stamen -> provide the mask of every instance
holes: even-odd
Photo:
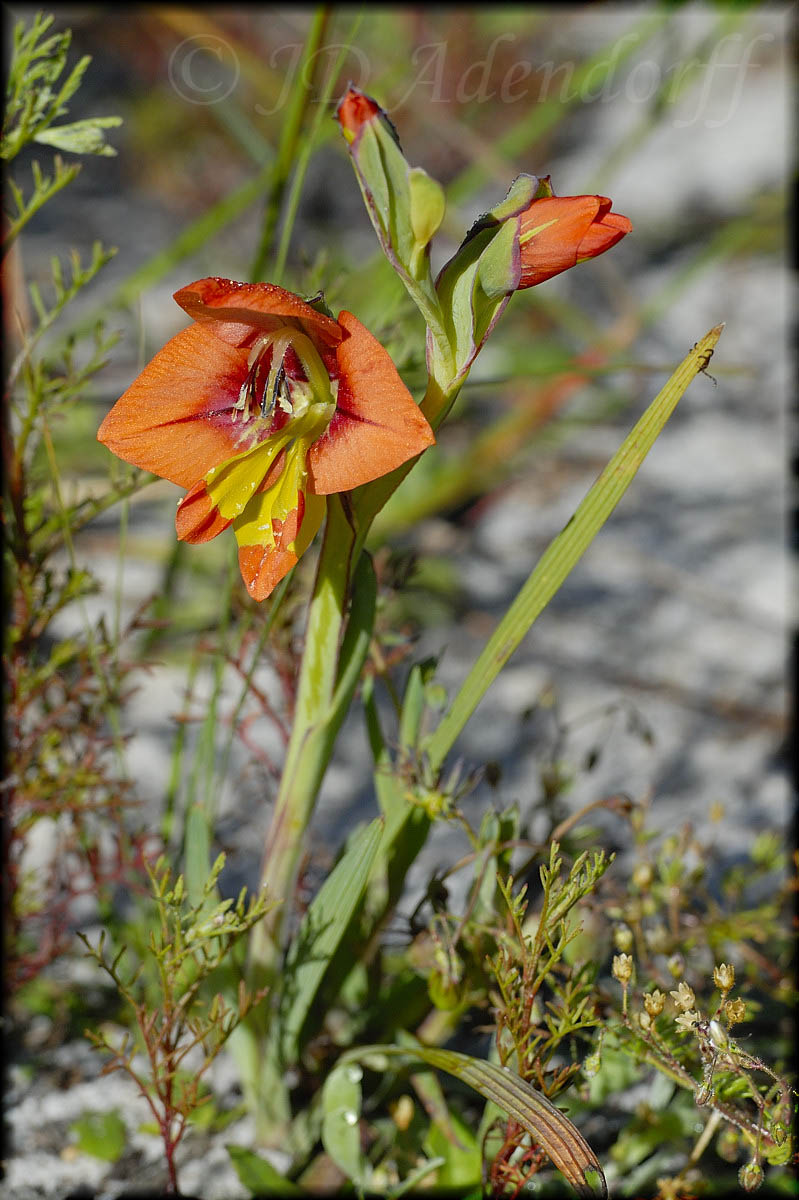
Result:
[[[238,399],[232,406],[231,419],[235,423],[241,413],[242,422],[249,422],[257,410],[262,419],[270,419],[278,408],[286,417],[297,420],[310,407],[335,405],[336,389],[316,349],[308,336],[295,328],[285,327],[281,330],[258,338],[251,347],[247,358],[248,372],[241,386]],[[287,366],[287,355],[290,350],[293,354]]]
[[[266,393],[265,389],[261,402],[261,416],[271,415],[278,401],[282,410],[291,416],[292,410],[290,394],[286,385],[285,358],[281,363],[274,380],[270,401],[267,409]]]

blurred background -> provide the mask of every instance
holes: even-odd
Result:
[[[86,258],[97,239],[119,252],[80,299],[85,327],[101,316],[122,334],[91,406],[74,415],[69,431],[74,487],[91,489],[109,470],[108,454],[92,437],[103,414],[152,354],[186,322],[172,291],[205,274],[247,279],[268,224],[273,239],[257,274],[308,295],[321,287],[334,311],[348,306],[388,345],[412,390],[424,389],[421,321],[378,250],[324,89],[335,99],[349,80],[376,96],[398,127],[406,156],[446,185],[449,209],[434,254],[443,263],[478,214],[499,201],[518,172],[550,174],[557,194],[603,193],[633,222],[635,232],[609,255],[515,298],[436,447],[404,485],[379,528],[419,556],[407,595],[391,611],[428,654],[443,649],[441,679],[458,683],[485,636],[633,421],[694,342],[720,320],[727,325],[708,378],[697,379],[620,509],[497,684],[462,741],[467,759],[502,763],[504,796],[536,806],[541,761],[559,760],[575,777],[570,803],[586,802],[604,788],[651,794],[662,820],[701,819],[713,801],[736,813],[719,838],[785,819],[785,792],[778,763],[784,720],[785,626],[784,472],[788,318],[785,205],[789,82],[787,11],[686,5],[677,9],[629,6],[473,9],[329,10],[316,54],[300,64],[313,13],[297,8],[59,8],[56,26],[72,28],[75,54],[94,58],[72,115],[119,114],[124,124],[110,134],[117,158],[84,158],[79,178],[24,231],[20,254],[30,278],[48,280],[50,256],[74,247]],[[89,529],[80,547],[94,570],[118,588],[129,611],[154,592],[175,597],[169,615],[185,638],[218,625],[218,581],[231,551],[224,538],[181,554],[172,541],[173,486],[158,481],[134,496],[122,561],[116,511]],[[165,732],[182,706],[183,670],[166,663],[142,680],[131,711],[133,771],[156,806],[163,800]],[[364,734],[354,727],[345,758],[331,774],[319,820],[325,841],[345,810],[361,815],[370,803]],[[254,821],[263,827],[263,778],[246,752],[222,790],[252,794]],[[310,97],[294,158],[281,162],[301,67]],[[271,763],[280,752],[280,731],[256,715],[253,740]],[[159,656],[175,657],[172,636]]]
[[[115,158],[84,158],[80,176],[23,232],[19,257],[28,276],[47,286],[51,256],[75,248],[86,258],[96,240],[119,251],[76,304],[84,330],[100,318],[122,334],[92,398],[60,431],[68,486],[91,492],[119,468],[93,437],[104,412],[185,318],[170,296],[181,285],[209,274],[246,280],[258,256],[257,275],[309,295],[322,287],[333,310],[348,306],[385,342],[417,396],[424,387],[421,321],[378,249],[335,121],[334,103],[349,79],[380,100],[397,126],[406,156],[446,185],[449,209],[434,254],[443,263],[476,217],[501,198],[519,171],[550,174],[557,194],[606,193],[635,228],[613,253],[515,297],[436,446],[406,482],[378,526],[405,554],[408,587],[388,594],[385,617],[415,656],[441,654],[439,678],[452,690],[543,550],[674,365],[712,325],[727,322],[709,377],[697,379],[614,517],[496,684],[460,744],[467,761],[501,765],[500,802],[516,799],[532,814],[547,794],[541,770],[572,780],[558,798],[574,808],[612,790],[651,797],[656,825],[716,817],[717,837],[731,845],[761,826],[784,824],[788,797],[780,760],[785,718],[786,591],[784,526],[788,299],[785,200],[790,82],[787,11],[686,5],[471,9],[328,9],[311,62],[300,63],[314,14],[301,8],[58,8],[57,28],[72,28],[74,53],[94,58],[69,116],[120,114]],[[79,554],[108,587],[89,602],[91,615],[119,606],[127,615],[155,593],[171,630],[149,636],[150,665],[128,707],[131,773],[152,815],[162,811],[177,715],[188,722],[181,804],[191,802],[192,739],[213,697],[217,729],[204,753],[232,871],[251,877],[281,751],[283,698],[273,664],[262,668],[267,706],[250,712],[246,744],[236,738],[224,777],[219,762],[250,642],[227,633],[225,679],[218,678],[220,580],[230,575],[232,538],[189,549],[173,541],[174,486],[159,480],[134,493],[122,550],[117,508],[95,522],[80,539]],[[361,722],[352,722],[326,786],[315,829],[323,846],[338,842],[338,826],[370,812],[369,759]],[[298,118],[295,98],[303,79],[309,102]],[[192,658],[195,680],[187,696],[185,660]],[[385,583],[399,568],[385,555]]]
[[[90,398],[57,432],[69,494],[99,493],[119,467],[93,438],[103,414],[186,317],[170,298],[177,288],[207,275],[270,280],[307,295],[322,288],[333,311],[348,307],[386,343],[412,392],[424,390],[422,323],[378,250],[332,111],[348,80],[374,96],[392,116],[407,158],[444,184],[449,206],[433,255],[443,264],[478,215],[499,201],[518,172],[550,174],[556,194],[607,194],[635,229],[612,253],[514,298],[438,441],[400,490],[375,529],[384,647],[398,658],[439,656],[438,678],[452,693],[539,557],[673,368],[714,324],[727,323],[707,377],[697,377],[616,513],[489,693],[457,748],[468,765],[494,764],[487,782],[465,802],[469,812],[518,800],[533,837],[544,821],[619,792],[649,804],[652,828],[674,830],[689,820],[734,858],[761,831],[787,828],[789,794],[785,771],[787,626],[786,434],[790,315],[786,204],[791,56],[788,8],[690,5],[326,9],[318,52],[298,75],[314,12],[300,7],[57,7],[57,28],[72,28],[74,54],[93,57],[68,119],[118,113],[124,124],[109,134],[115,158],[84,158],[79,178],[33,220],[20,238],[16,269],[47,287],[51,256],[75,247],[85,259],[96,240],[119,251],[72,310],[78,332],[101,319],[122,334]],[[124,713],[128,763],[145,823],[162,823],[168,794],[172,824],[193,800],[213,810],[229,888],[255,881],[284,739],[286,675],[302,609],[288,605],[285,659],[257,660],[256,691],[239,710],[242,682],[257,651],[258,614],[238,592],[228,539],[181,548],[174,541],[175,487],[159,480],[125,501],[124,530],[113,508],[82,532],[75,550],[104,585],[85,610],[122,624],[151,596],[168,629],[151,628],[134,641],[148,661]],[[347,724],[313,824],[313,871],[323,871],[347,827],[373,812],[369,753],[361,720]],[[421,887],[432,864],[460,853],[433,840],[413,879]],[[600,809],[595,822],[613,845],[618,819]],[[298,571],[298,599],[314,568],[309,555]],[[65,612],[56,628],[65,637],[76,619]],[[14,4],[7,23],[36,11]]]

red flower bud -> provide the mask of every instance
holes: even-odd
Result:
[[[561,197],[550,196],[534,199],[519,217],[520,229],[519,241],[521,272],[518,288],[522,289],[536,285],[585,260],[596,257],[609,249],[633,229],[628,218],[610,211],[612,202],[607,197],[595,196]]]
[[[347,90],[337,109],[336,115],[343,132],[349,141],[353,140],[366,122],[380,115],[381,111],[380,106],[367,95],[350,85]]]
[[[373,99],[350,84],[335,113],[343,134],[350,145],[357,140],[363,129],[377,118],[382,124],[399,147],[399,139],[396,129],[386,113]]]

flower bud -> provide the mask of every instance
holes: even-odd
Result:
[[[377,103],[370,97],[350,85],[338,107],[336,115],[345,138],[351,144],[361,132],[365,125],[375,119],[384,118],[386,123],[393,130],[396,141],[396,133],[386,115]]]
[[[615,948],[623,952],[628,952],[632,949],[634,942],[633,932],[627,926],[618,926],[614,929],[613,938]]]
[[[611,212],[611,199],[599,196],[558,197],[553,195],[534,199],[521,217],[519,243],[521,262],[520,289],[536,285],[584,261],[598,256],[608,250],[633,229],[627,217]]]
[[[749,1192],[757,1190],[761,1185],[763,1181],[764,1173],[762,1168],[758,1162],[757,1163],[754,1159],[740,1168],[738,1175],[739,1182],[741,1186],[745,1191]]]
[[[667,959],[667,967],[673,978],[678,979],[683,975],[685,967],[683,956],[676,952]]]
[[[651,884],[654,877],[653,869],[650,863],[644,862],[638,864],[635,868],[632,874],[632,881],[635,886],[641,890],[647,889]]]

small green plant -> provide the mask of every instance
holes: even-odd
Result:
[[[715,1137],[717,1154],[728,1162],[748,1156],[739,1173],[740,1186],[753,1191],[764,1178],[764,1166],[785,1166],[793,1156],[791,1133],[795,1097],[786,1063],[768,1061],[774,1043],[759,1052],[752,1039],[763,1040],[756,1021],[766,1002],[772,1009],[777,998],[786,1006],[796,1001],[790,981],[791,945],[783,923],[792,888],[783,851],[770,835],[754,840],[746,872],[737,865],[726,869],[712,891],[707,882],[713,859],[712,848],[698,843],[688,827],[656,844],[638,823],[639,857],[625,895],[607,907],[615,921],[612,975],[622,988],[620,1026],[610,1021],[602,1032],[608,1036],[593,1065],[597,1073],[605,1046],[616,1045],[643,1067],[653,1069],[692,1096],[696,1114],[709,1113],[703,1130],[676,1181],[688,1185],[698,1159]],[[765,881],[770,882],[769,897],[747,907],[749,892]],[[770,996],[761,991],[764,970],[775,988]],[[624,1136],[615,1148],[620,1162],[626,1153]],[[658,1179],[664,1198],[668,1193],[668,1179]]]
[[[112,889],[123,882],[130,886],[142,839],[126,829],[120,813],[133,802],[116,715],[130,688],[133,663],[119,651],[123,640],[138,630],[141,612],[124,628],[88,622],[83,602],[100,588],[90,570],[80,563],[75,548],[76,533],[95,515],[137,486],[131,473],[101,496],[80,494],[65,480],[59,437],[66,424],[77,418],[118,337],[98,321],[87,338],[58,337],[58,324],[116,252],[97,243],[87,263],[72,250],[66,264],[56,255],[50,261],[50,282],[16,290],[13,306],[8,305],[6,404],[3,415],[4,559],[8,623],[5,629],[7,735],[11,768],[2,784],[5,808],[4,872],[9,916],[7,979],[15,995],[73,942],[72,925],[77,897],[93,897],[107,916]],[[55,125],[78,88],[90,60],[85,57],[67,71],[70,32],[50,34],[53,18],[38,14],[28,28],[20,21],[14,29],[0,156],[10,164],[27,144],[55,145],[73,154],[114,154],[102,131],[120,123],[116,116]],[[20,246],[11,243],[38,210],[78,175],[80,163],[66,167],[56,154],[52,176],[33,161],[33,188],[26,196],[7,170],[3,248],[4,284],[14,285],[13,259],[22,276]],[[29,857],[31,841],[43,830],[50,837],[53,852],[34,866]],[[73,633],[55,637],[52,622],[66,616]]]
[[[491,993],[499,1061],[552,1098],[564,1089],[581,1067],[578,1059],[564,1062],[562,1052],[557,1066],[552,1059],[566,1047],[601,1023],[594,1001],[596,966],[589,962],[567,963],[565,955],[582,932],[578,913],[582,901],[592,893],[612,861],[601,852],[582,852],[564,878],[558,842],[552,841],[548,863],[540,867],[541,899],[534,912],[528,913],[527,887],[512,893],[512,879],[497,882],[508,912],[508,929],[498,934],[498,949],[486,967],[495,984]],[[505,1125],[501,1147],[490,1156],[490,1183],[493,1195],[515,1194],[525,1181],[525,1165],[538,1169],[543,1163],[533,1143],[527,1158],[519,1153],[526,1132],[510,1117]]]
[[[236,901],[217,898],[217,881],[224,864],[224,855],[218,856],[197,900],[192,903],[182,874],[173,882],[170,868],[162,857],[148,872],[156,918],[147,949],[147,959],[126,976],[121,969],[126,950],[123,946],[110,961],[106,955],[104,930],[96,948],[79,932],[88,952],[113,981],[119,995],[129,1007],[139,1037],[124,1032],[121,1043],[114,1043],[106,1033],[87,1029],[85,1034],[95,1046],[112,1055],[103,1072],[123,1070],[133,1079],[150,1108],[163,1141],[171,1191],[178,1192],[176,1152],[190,1120],[209,1097],[200,1090],[203,1077],[233,1032],[267,991],[250,992],[240,977],[232,1000],[226,1000],[221,991],[213,991],[214,978],[226,966],[225,983],[230,991],[235,947],[268,912],[270,905],[264,896],[247,899],[243,888]],[[147,991],[155,984],[155,1005]],[[146,1066],[138,1057],[144,1049]]]
[[[105,130],[122,124],[118,116],[92,117],[65,124],[54,123],[68,112],[67,105],[79,88],[91,58],[85,55],[64,76],[71,39],[70,30],[47,35],[55,18],[37,12],[29,28],[19,21],[14,28],[12,51],[7,80],[7,89],[0,149],[0,158],[8,162],[14,159],[26,145],[32,142],[76,154],[114,155],[117,151],[105,141]],[[27,197],[11,177],[7,177],[11,205],[3,237],[3,251],[7,250],[28,222],[44,204],[76,178],[80,164],[65,165],[60,156],[56,154],[52,176],[47,176],[35,160],[31,166],[33,187]]]

